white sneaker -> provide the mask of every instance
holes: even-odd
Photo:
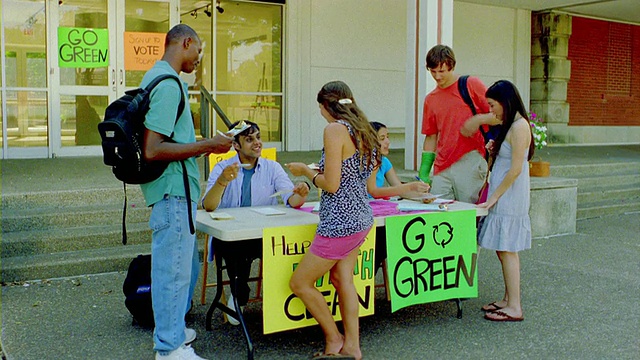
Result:
[[[227,301],[227,307],[228,307],[232,310],[237,312],[236,308],[235,307],[233,295],[230,295],[228,300]],[[240,324],[239,320],[232,316],[228,314],[227,315],[227,319],[230,324],[236,326]],[[244,311],[244,306],[241,306],[241,311]]]
[[[196,337],[197,335],[195,330],[190,328],[185,328],[185,332],[184,330],[185,336],[185,340],[183,344],[187,345],[191,343],[196,340]]]
[[[185,340],[183,343],[183,345],[188,345],[192,343],[192,342],[196,340],[197,335],[195,330],[190,328],[185,328],[185,332],[184,330],[185,336]]]
[[[205,358],[199,357],[189,345],[183,345],[169,354],[164,356],[157,353],[156,354],[155,360],[206,360]]]

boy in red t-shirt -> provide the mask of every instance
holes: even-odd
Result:
[[[426,55],[427,68],[436,82],[438,86],[425,97],[423,112],[422,134],[426,135],[424,143],[419,175],[422,180],[431,184],[431,192],[435,194],[443,194],[443,198],[472,203],[478,201],[478,194],[484,182],[487,171],[487,164],[484,158],[485,148],[483,136],[478,130],[480,126],[494,125],[499,123],[491,113],[485,96],[486,88],[479,78],[469,76],[467,84],[470,95],[479,115],[474,115],[459,93],[457,83],[459,77],[453,73],[456,62],[452,48],[444,45],[435,45]],[[428,176],[433,165],[434,170],[432,179]]]

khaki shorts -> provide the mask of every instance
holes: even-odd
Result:
[[[473,151],[466,154],[459,160],[450,167],[441,172],[437,175],[432,176],[431,193],[438,195],[443,194],[442,198],[460,201],[473,204],[477,202],[480,189],[484,183],[485,178],[488,170],[486,161],[477,151]]]

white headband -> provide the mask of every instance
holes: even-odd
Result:
[[[338,102],[343,105],[350,104],[352,104],[352,100],[348,98],[342,98],[344,99],[339,99]]]

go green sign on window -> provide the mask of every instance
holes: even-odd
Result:
[[[68,27],[58,27],[58,52],[59,66],[67,68],[86,68],[105,67],[109,65],[108,52],[108,29],[99,29]]]

